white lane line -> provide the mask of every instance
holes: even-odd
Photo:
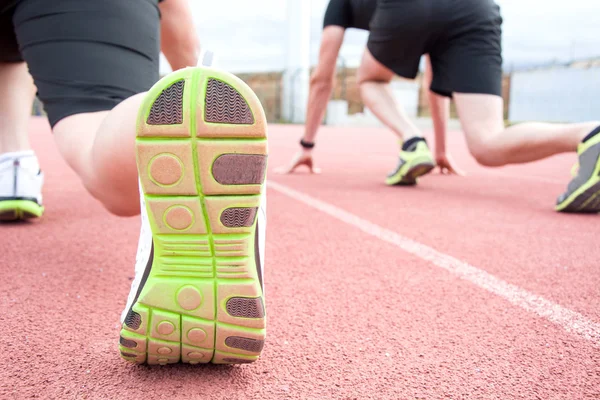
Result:
[[[549,320],[570,332],[577,334],[596,345],[600,345],[600,324],[595,322],[576,312],[500,279],[489,273],[425,245],[386,229],[326,202],[322,201],[278,183],[269,180],[268,187],[295,200],[305,204],[326,214],[340,221],[357,228],[365,233],[396,246],[408,253],[430,262],[434,265],[470,282],[483,289],[501,297],[515,305]]]

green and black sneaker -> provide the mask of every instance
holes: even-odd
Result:
[[[415,137],[405,142],[402,146],[399,158],[399,163],[395,170],[386,177],[386,185],[415,185],[417,182],[417,178],[431,172],[435,167],[435,162],[425,139],[421,137]]]
[[[600,213],[600,127],[598,127],[587,136],[578,147],[578,170],[573,174],[574,178],[569,184],[566,192],[558,198],[557,203],[556,210],[561,212],[584,213]]]

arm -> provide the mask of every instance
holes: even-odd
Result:
[[[199,54],[200,56],[200,44],[192,18],[191,11],[188,0],[165,0],[159,4],[161,15],[161,49],[174,71],[185,67],[197,65]]]
[[[319,126],[323,120],[332,91],[335,80],[335,75],[338,55],[344,38],[345,29],[339,26],[329,26],[324,29],[320,48],[319,61],[311,77],[306,119],[306,125],[303,139],[307,142],[314,142]]]
[[[435,140],[435,158],[441,173],[453,173],[459,175],[464,175],[464,173],[455,167],[454,163],[448,155],[446,145],[447,124],[450,114],[450,99],[446,97],[437,94],[428,89],[428,98],[434,130]],[[423,84],[429,89],[433,78],[433,74],[430,56],[426,54],[426,65]]]
[[[320,49],[318,65],[311,76],[305,128],[303,139],[305,142],[313,143],[316,137],[318,129],[324,117],[329,100],[333,89],[337,60],[344,36],[345,29],[340,26],[331,25],[324,28]],[[305,164],[314,174],[320,171],[313,167],[312,150],[303,148],[300,152],[295,155],[289,166],[277,169],[279,173],[290,173],[300,166]]]

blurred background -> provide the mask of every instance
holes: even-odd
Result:
[[[567,2],[540,0],[497,0],[504,18],[504,82],[505,118],[511,122],[534,120],[561,122],[573,122],[600,118],[600,0],[571,0]],[[323,16],[329,0],[263,0],[251,2],[243,0],[222,0],[215,2],[190,0],[195,22],[203,47],[216,51],[219,58],[219,66],[239,75],[254,89],[263,103],[269,122],[303,123],[310,70],[317,62]],[[349,29],[338,62],[338,77],[335,92],[327,114],[326,122],[333,125],[354,124],[377,124],[375,118],[363,107],[355,81],[355,73],[367,40],[367,32]],[[394,91],[412,116],[425,117],[429,115],[424,89],[420,77],[415,81],[398,80],[394,82]],[[161,73],[169,72],[169,66],[163,58],[161,66]]]

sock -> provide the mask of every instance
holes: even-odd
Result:
[[[403,151],[412,151],[414,150],[413,146],[417,144],[418,142],[422,141],[426,143],[426,142],[425,138],[421,137],[414,137],[403,143],[402,148]]]
[[[600,126],[599,126],[595,129],[589,134],[584,138],[582,142],[584,143],[591,139],[596,135],[600,133]]]

